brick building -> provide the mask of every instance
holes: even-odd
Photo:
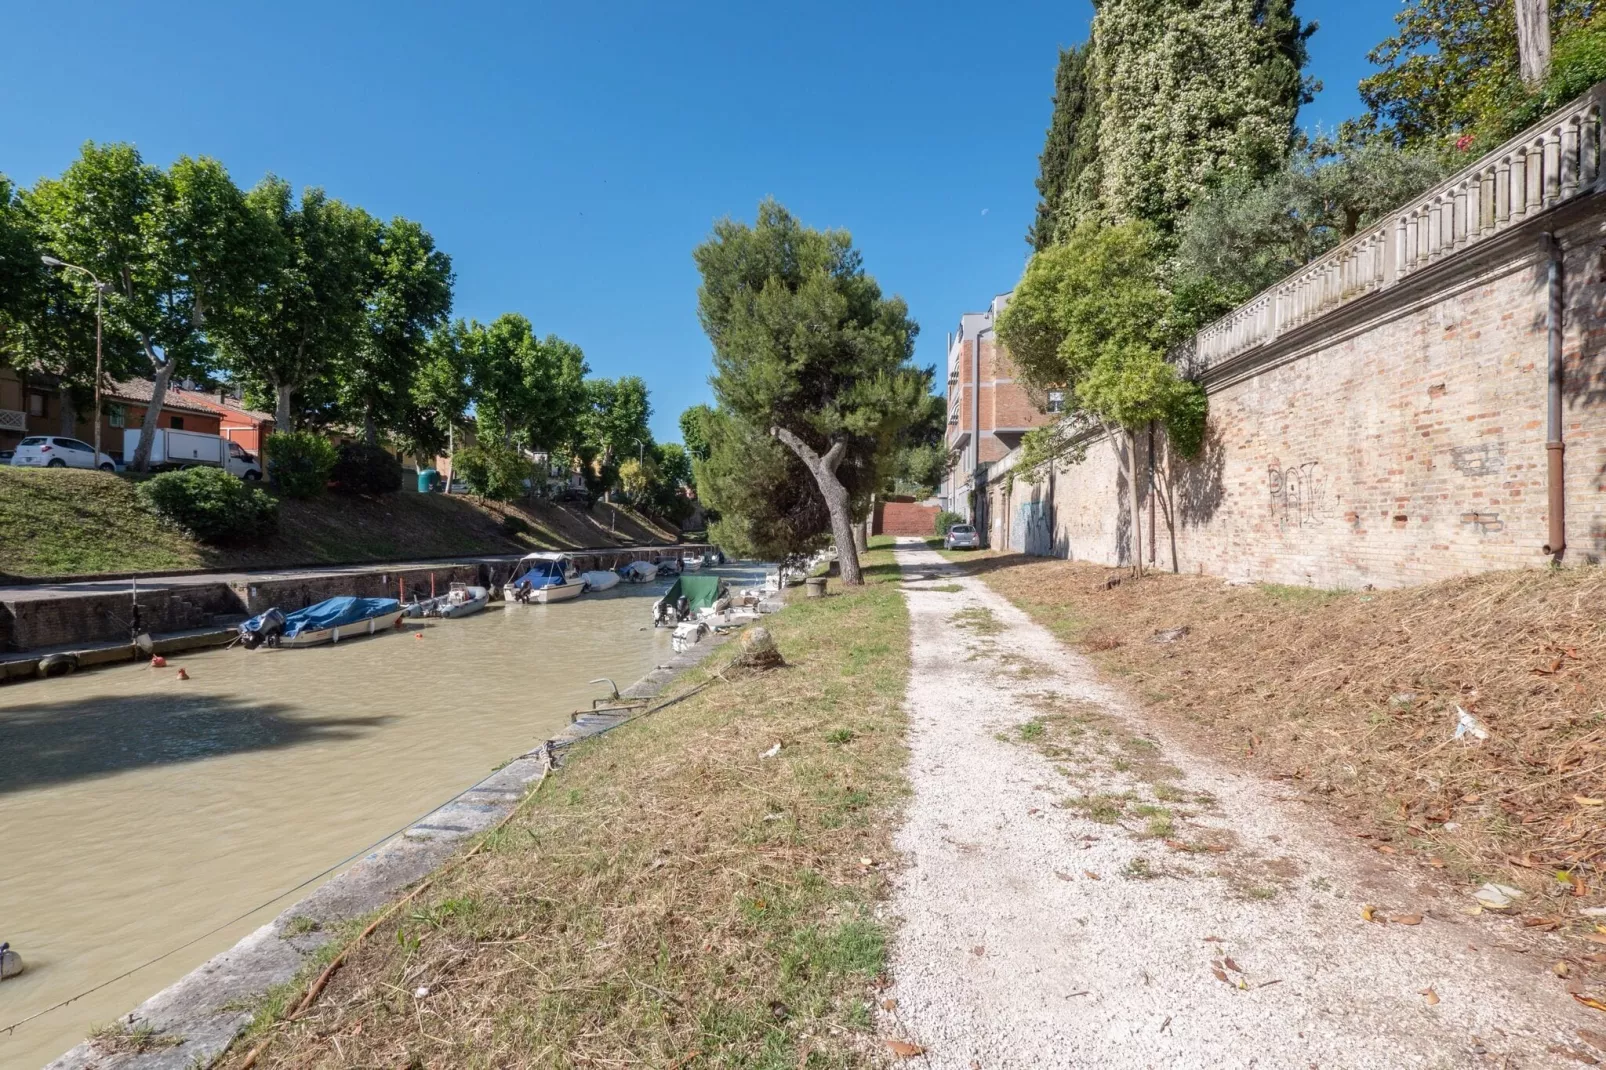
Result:
[[[1007,351],[998,344],[993,324],[1011,296],[1007,293],[995,297],[984,312],[962,314],[958,331],[949,335],[947,366],[948,417],[947,444],[959,457],[938,493],[942,506],[987,529],[985,490],[987,469],[1018,447],[1025,432],[1051,419],[1028,396]],[[1055,408],[1056,396],[1049,395],[1049,408]]]

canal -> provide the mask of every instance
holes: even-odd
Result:
[[[39,1067],[260,925],[312,888],[273,898],[415,819],[552,734],[605,690],[587,682],[605,675],[626,686],[671,656],[669,632],[650,627],[650,603],[666,586],[661,583],[617,589],[555,606],[503,606],[457,621],[411,622],[414,630],[303,650],[218,649],[173,657],[165,670],[134,664],[0,688],[0,935],[26,959],[27,972],[0,985],[0,1028],[140,965],[222,925],[222,930],[0,1038],[0,1067]],[[762,570],[720,569],[736,585],[760,581]]]

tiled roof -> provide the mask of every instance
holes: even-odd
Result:
[[[135,379],[112,383],[104,396],[110,400],[148,405],[152,398],[153,383],[148,380]],[[192,393],[171,388],[165,394],[163,407],[210,416],[218,415],[216,410],[196,402]]]
[[[176,394],[188,404],[198,405],[212,412],[248,420],[256,425],[273,421],[273,414],[247,409],[232,398],[220,401],[216,395],[170,388],[169,396]]]

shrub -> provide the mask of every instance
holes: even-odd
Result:
[[[142,503],[163,519],[183,529],[202,542],[219,545],[252,541],[272,534],[277,528],[278,504],[270,495],[220,469],[196,466],[187,470],[164,473],[139,484],[137,493]]]
[[[506,534],[513,536],[524,534],[530,530],[529,524],[521,517],[511,513],[503,515],[500,524],[502,531]]]
[[[296,498],[309,498],[322,494],[326,488],[337,458],[335,447],[317,433],[303,432],[277,432],[269,435],[265,446],[268,459],[267,470],[270,478],[284,496]]]
[[[946,536],[949,528],[956,524],[963,523],[965,519],[959,514],[945,509],[936,514],[934,527],[936,535],[940,537]]]
[[[453,458],[453,472],[462,478],[472,492],[480,497],[501,501],[512,501],[525,493],[524,481],[532,475],[532,465],[516,448],[505,444],[493,442],[458,450]]]
[[[402,487],[402,471],[400,463],[384,449],[357,442],[347,442],[338,447],[336,459],[330,474],[330,481],[338,490],[350,494],[372,494],[395,493]]]

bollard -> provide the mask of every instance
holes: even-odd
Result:
[[[806,597],[811,598],[821,598],[826,595],[827,577],[822,576],[808,577],[806,581]]]

